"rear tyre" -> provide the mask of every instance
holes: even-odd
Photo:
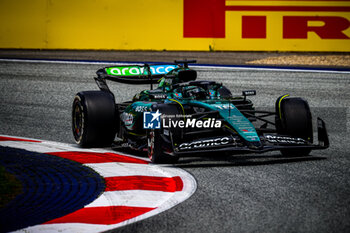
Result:
[[[276,114],[277,112],[276,121],[276,129],[278,134],[294,137],[301,138],[311,143],[313,142],[313,137],[312,118],[310,110],[308,103],[304,99],[296,97],[281,96],[276,102]],[[310,154],[311,149],[282,149],[281,152],[284,156],[306,156]]]
[[[179,159],[179,157],[175,155],[171,155],[164,153],[169,149],[164,146],[168,143],[165,143],[160,133],[160,130],[155,129],[157,130],[149,130],[147,133],[147,140],[148,156],[152,162],[152,163],[159,164],[165,163],[168,164],[172,164],[176,163]]]
[[[76,143],[82,147],[102,147],[111,145],[114,139],[117,129],[117,117],[114,96],[110,93],[102,91],[84,91],[77,94],[74,99],[72,109],[72,125],[73,135]]]

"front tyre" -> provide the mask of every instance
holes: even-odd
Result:
[[[73,135],[76,143],[82,147],[102,147],[111,145],[114,139],[117,129],[117,117],[114,96],[110,93],[102,91],[83,91],[85,92],[80,92],[75,96],[72,107],[72,125]]]
[[[312,118],[310,108],[308,104],[304,99],[296,97],[291,98],[286,95],[281,97],[277,99],[276,104],[276,114],[277,112],[276,121],[276,129],[278,134],[294,137],[301,138],[311,143],[313,142],[313,137]],[[281,152],[284,156],[308,156],[312,149],[299,148],[301,149],[295,148],[297,149],[282,149]]]
[[[164,147],[166,144],[162,138],[160,132],[160,130],[149,130],[147,133],[147,142],[148,156],[152,162],[152,163],[159,164],[163,163],[168,164],[173,164],[177,162],[179,158],[178,156],[174,155],[170,155],[165,152],[171,152],[165,147]]]

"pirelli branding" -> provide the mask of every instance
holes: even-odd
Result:
[[[255,50],[266,50],[266,48],[281,50],[313,50],[317,51],[336,50],[350,51],[350,1],[322,0],[302,1],[298,0],[270,1],[262,0],[258,1],[248,0],[244,1],[232,0],[184,0],[184,29],[183,34],[185,38],[205,38],[222,39],[222,42],[213,44],[213,49],[221,49],[225,47],[238,48],[238,46],[244,47]]]
[[[345,0],[231,0],[186,0],[118,1],[93,1],[75,0],[73,5],[70,0],[60,0],[58,4],[48,4],[46,0],[38,0],[34,1],[18,0],[16,5],[11,0],[0,1],[0,15],[5,19],[11,19],[9,23],[0,24],[0,35],[7,35],[0,37],[0,48],[87,49],[123,50],[214,51],[329,51],[350,52],[350,0]],[[143,72],[137,68],[124,69],[115,68],[111,70],[112,75],[134,75]],[[163,67],[154,67],[156,73],[164,73]],[[31,18],[28,14],[37,16]],[[61,15],[66,15],[63,21]],[[80,38],[90,38],[84,41]]]

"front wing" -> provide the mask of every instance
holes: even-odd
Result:
[[[207,142],[207,144],[194,142],[188,143],[183,146],[173,146],[173,152],[175,155],[186,156],[190,156],[196,153],[201,153],[234,152],[238,152],[261,153],[277,150],[300,149],[307,149],[316,150],[325,149],[329,147],[329,141],[325,123],[322,119],[318,118],[317,120],[318,136],[318,144],[312,144],[300,138],[297,138],[284,135],[265,135],[260,137],[261,141],[261,145],[244,145],[244,143],[239,142],[240,139],[233,137],[228,137],[214,138],[199,140],[197,141],[203,142]]]

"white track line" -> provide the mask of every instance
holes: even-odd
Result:
[[[97,164],[86,163],[85,165],[91,168],[96,171],[102,176],[108,178],[108,177],[121,176],[124,174],[128,174],[130,176],[154,176],[171,177],[171,174],[162,170],[162,167],[156,165],[144,164],[121,163],[117,163],[95,163]]]
[[[346,70],[326,69],[309,68],[311,69],[303,68],[298,68],[274,67],[266,66],[268,67],[259,66],[261,67],[245,66],[239,66],[217,65],[190,65],[188,66],[195,68],[217,69],[232,70],[256,71],[269,71],[292,72],[299,72],[322,73],[333,73],[350,74],[350,71]],[[12,62],[35,63],[40,63],[63,64],[69,64],[102,65],[100,66],[107,65],[140,65],[145,64],[140,62],[125,62],[103,61],[91,61],[57,60],[35,59],[1,59],[0,57],[0,62]]]
[[[168,192],[157,192],[155,195],[155,191],[136,190],[129,190],[125,191],[112,191],[106,192],[94,201],[85,207],[92,207],[115,206],[124,206],[143,207],[147,207],[156,208],[161,205],[169,199],[174,195],[174,193]],[[153,197],[157,194],[157,198]]]

